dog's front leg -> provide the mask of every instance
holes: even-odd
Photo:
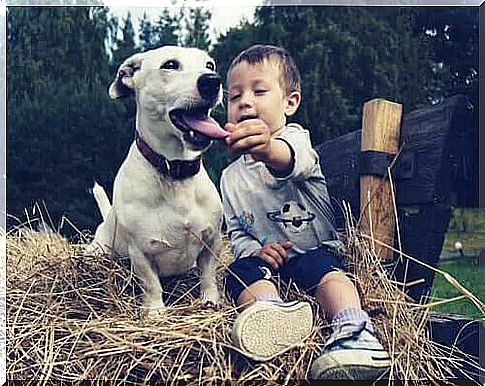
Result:
[[[136,275],[140,278],[144,293],[143,298],[143,314],[144,314],[150,317],[158,317],[162,315],[166,309],[162,296],[163,292],[157,272],[147,256],[140,250],[136,247],[131,245],[129,247],[129,256],[133,266]]]
[[[221,249],[221,242],[220,237],[212,235],[209,237],[203,237],[204,241],[206,241],[206,245],[210,246],[210,249],[206,247],[203,248],[198,257],[197,264],[200,269],[201,291],[200,297],[202,301],[217,304],[221,300],[216,278],[217,258],[219,257]]]

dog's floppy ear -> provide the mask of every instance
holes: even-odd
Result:
[[[134,82],[133,77],[136,71],[140,69],[144,57],[144,53],[137,53],[128,58],[122,63],[117,72],[116,78],[112,83],[109,88],[109,96],[113,99],[124,97],[132,94],[134,89]]]

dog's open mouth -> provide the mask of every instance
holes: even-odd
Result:
[[[172,123],[180,130],[184,133],[184,139],[197,147],[207,147],[212,139],[218,139],[226,137],[229,133],[223,129],[214,119],[209,116],[209,107],[197,107],[188,110],[184,109],[178,109],[172,110],[169,114]]]

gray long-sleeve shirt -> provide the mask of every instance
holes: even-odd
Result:
[[[275,137],[285,141],[291,148],[294,155],[293,169],[289,175],[279,178],[272,174],[263,162],[257,162],[249,155],[242,155],[222,172],[221,187],[225,220],[233,251],[236,258],[249,256],[268,242],[279,242],[290,240],[295,244],[288,252],[290,258],[297,253],[302,253],[325,244],[336,246],[340,245],[334,225],[334,218],[325,180],[320,168],[318,155],[312,147],[308,131],[296,124],[289,124]]]

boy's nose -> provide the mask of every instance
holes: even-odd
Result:
[[[248,93],[244,93],[241,97],[240,100],[240,104],[239,102],[240,107],[245,107],[252,106],[254,102],[253,96]]]

